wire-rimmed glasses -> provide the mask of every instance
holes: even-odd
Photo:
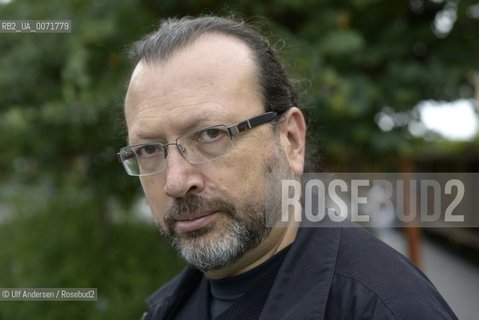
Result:
[[[221,125],[212,126],[193,131],[179,137],[175,141],[170,143],[152,142],[128,146],[121,148],[117,155],[119,159],[122,163],[127,173],[132,176],[143,176],[150,175],[164,171],[167,165],[166,158],[168,154],[168,146],[175,145],[185,160],[191,164],[197,164],[212,161],[223,157],[229,153],[233,147],[232,137],[240,133],[261,125],[273,121],[279,115],[275,112],[267,112],[253,118],[243,121],[231,126]]]

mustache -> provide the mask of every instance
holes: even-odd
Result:
[[[220,211],[232,217],[235,217],[237,211],[235,206],[233,203],[217,198],[210,199],[194,194],[189,194],[181,198],[176,198],[170,207],[166,211],[164,220],[167,225],[172,225],[177,219],[187,219],[192,217],[199,212],[212,211]]]

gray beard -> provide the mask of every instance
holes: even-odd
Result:
[[[158,225],[159,229],[170,243],[174,247],[187,263],[205,272],[220,269],[235,262],[246,252],[254,248],[268,236],[271,230],[266,224],[264,205],[250,204],[245,208],[238,209],[233,205],[218,199],[212,200],[207,200],[193,194],[183,198],[177,199],[165,217],[166,231]],[[208,227],[178,236],[174,231],[174,217],[184,216],[184,213],[196,212],[195,208],[206,208],[217,211],[218,219],[222,218],[227,221],[221,224],[222,230],[212,237],[208,235],[212,228]]]
[[[269,188],[264,193],[264,199],[246,202],[239,206],[221,199],[206,199],[196,194],[188,194],[182,198],[177,198],[167,211],[164,220],[166,227],[165,229],[157,222],[158,229],[189,265],[193,266],[204,272],[220,269],[232,264],[247,252],[259,245],[271,233],[271,219],[275,221],[280,218],[279,214],[281,203],[280,195]],[[217,231],[214,237],[207,235],[213,227],[209,227],[179,235],[174,230],[175,219],[184,218],[201,211],[218,211],[216,215],[222,215],[222,223],[215,228],[222,227],[221,233]],[[263,163],[265,177],[277,174],[278,184],[280,184],[280,175],[283,178],[292,176],[286,156],[281,146],[277,140],[275,153]],[[273,218],[266,216],[273,214]]]
[[[254,248],[268,236],[271,230],[265,226],[263,221],[257,221],[257,225],[252,228],[242,221],[229,219],[226,230],[216,237],[206,241],[198,237],[192,237],[187,241],[182,242],[178,238],[174,238],[170,241],[173,246],[185,260],[189,264],[205,272],[220,269],[236,261],[248,251]]]

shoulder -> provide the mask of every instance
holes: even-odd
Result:
[[[201,279],[202,275],[200,271],[188,266],[179,274],[149,296],[147,297],[146,302],[148,306],[148,310],[146,313],[145,319],[151,319],[162,318],[173,311],[176,307],[176,306],[186,299],[189,294]]]
[[[168,300],[173,296],[176,295],[179,289],[179,284],[187,271],[183,270],[182,272],[171,279],[161,287],[155,291],[146,298],[146,301],[149,306],[156,305],[160,304]]]
[[[374,237],[362,228],[341,228],[341,236],[333,279],[331,285],[328,307],[328,312],[333,315],[338,312],[344,312],[337,308],[339,307],[343,310],[349,310],[349,314],[364,314],[379,315],[371,318],[392,319],[457,319],[447,304],[427,277],[405,257]],[[342,319],[337,314],[330,319]]]

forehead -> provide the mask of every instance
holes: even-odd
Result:
[[[140,62],[136,67],[132,75],[125,101],[125,113],[129,135],[135,135],[136,130],[148,130],[148,123],[157,128],[159,127],[168,129],[187,126],[196,119],[205,118],[223,118],[234,121],[259,114],[263,109],[261,96],[259,90],[256,68],[251,50],[242,41],[228,36],[216,34],[210,34],[202,36],[191,45],[174,53],[172,57],[165,62],[158,61],[150,63]]]

